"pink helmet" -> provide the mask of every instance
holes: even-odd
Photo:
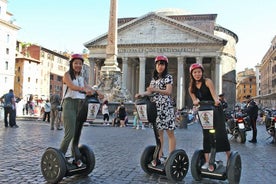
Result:
[[[166,61],[167,65],[168,63],[168,58],[165,56],[157,56],[155,59],[155,63],[158,61]]]
[[[204,71],[204,69],[202,65],[198,63],[195,63],[191,65],[189,70],[190,72],[191,73],[194,69],[199,68],[203,69],[201,70]]]
[[[84,60],[81,54],[75,54],[71,55],[70,63],[71,62],[75,59],[79,59],[83,61],[84,61]]]

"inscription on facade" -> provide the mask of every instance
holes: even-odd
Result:
[[[162,53],[166,52],[173,53],[188,52],[192,52],[193,53],[197,51],[197,49],[195,48],[120,48],[122,49],[118,49],[118,53]]]

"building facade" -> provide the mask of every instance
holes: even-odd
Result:
[[[225,91],[230,106],[235,104],[236,92],[236,53],[235,48],[238,38],[236,34],[225,28],[216,24],[217,14],[211,14],[192,15],[180,10],[169,9],[162,11],[152,12],[137,18],[124,18],[118,19],[118,38],[117,42],[118,52],[117,60],[122,72],[122,87],[127,89],[131,93],[133,98],[136,93],[144,91],[149,84],[154,68],[154,58],[158,55],[166,55],[169,59],[169,73],[172,74],[174,80],[172,97],[176,100],[177,108],[181,108],[187,106],[193,106],[188,92],[189,80],[189,68],[192,63],[199,63],[203,64],[205,71],[205,76],[211,78],[214,82],[218,94]],[[89,57],[91,68],[95,68],[96,76],[95,81],[98,81],[99,72],[104,63],[106,56],[107,33],[84,44],[90,52]]]
[[[34,98],[34,100],[49,99],[50,94],[57,93],[62,97],[62,78],[65,72],[69,70],[69,65],[68,61],[69,59],[66,55],[49,50],[43,47],[31,44],[27,45],[17,41],[17,50],[15,68],[15,78],[14,85],[16,97],[17,96],[27,101],[31,94]]]
[[[238,100],[236,101],[241,103],[241,102],[245,101],[245,96],[250,95],[255,98],[257,90],[256,89],[256,73],[253,68],[245,68],[245,70],[238,73],[237,76],[237,85],[236,89],[237,95],[236,99]]]
[[[20,27],[16,26],[13,21],[12,17],[13,15],[9,12],[7,10],[7,5],[8,1],[6,0],[0,0],[0,82],[1,80],[0,96],[1,96],[9,91],[9,89],[14,89],[13,83],[14,85],[15,69],[15,60],[16,42],[18,30],[20,30]]]
[[[260,77],[261,75],[260,82],[260,89],[261,93],[255,98],[259,99],[262,106],[272,108],[276,108],[276,37],[275,35],[273,39],[272,39],[270,48],[268,49],[261,62],[260,67]]]

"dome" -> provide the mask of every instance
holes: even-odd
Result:
[[[161,15],[167,16],[180,15],[184,15],[191,14],[191,12],[186,11],[186,10],[174,8],[167,8],[165,9],[161,9],[156,11],[155,13]]]

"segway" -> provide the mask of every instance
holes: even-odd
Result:
[[[224,180],[228,179],[230,184],[235,184],[239,183],[242,169],[241,164],[241,158],[238,152],[234,151],[231,151],[230,157],[227,162],[226,166],[224,166],[222,161],[215,161],[216,153],[216,139],[214,126],[213,119],[214,111],[215,109],[214,102],[208,101],[201,101],[197,113],[199,121],[203,129],[208,129],[211,140],[211,149],[209,165],[213,165],[215,170],[210,172],[208,169],[201,169],[201,166],[205,163],[205,159],[203,150],[196,150],[192,156],[191,165],[191,173],[194,179],[198,181],[202,180],[202,178],[207,178],[220,180]]]
[[[86,96],[82,107],[77,116],[78,121],[82,122],[76,129],[72,145],[72,148],[74,155],[67,157],[58,149],[50,147],[46,149],[46,150],[42,156],[41,163],[41,170],[43,177],[44,175],[45,180],[51,183],[57,183],[62,180],[66,176],[79,175],[86,176],[91,173],[94,168],[95,164],[95,158],[94,153],[91,148],[86,145],[79,145],[79,141],[81,134],[83,124],[87,119],[96,118],[100,105],[100,103],[98,99],[98,95],[96,93],[90,96]],[[83,165],[77,165],[74,160],[80,160],[82,161]]]
[[[156,142],[156,145],[151,145],[146,147],[142,154],[140,160],[140,164],[144,172],[150,175],[156,173],[154,174],[164,175],[170,180],[175,182],[183,180],[186,175],[188,171],[189,165],[189,160],[187,155],[185,151],[181,149],[174,150],[167,158],[165,163],[160,163],[156,165],[151,163],[158,163],[159,159],[158,158],[158,154],[160,150],[161,144],[156,124],[157,111],[155,103],[151,101],[152,94],[151,96],[147,96],[141,97],[136,100],[136,105],[137,111],[142,122],[152,123]]]

